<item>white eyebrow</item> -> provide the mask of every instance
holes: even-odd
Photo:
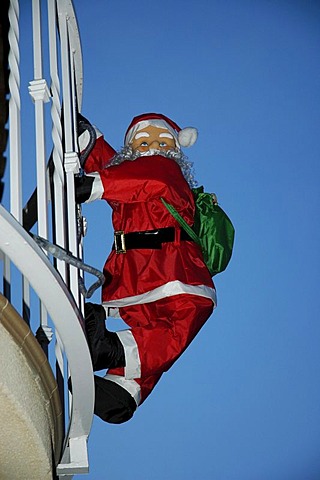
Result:
[[[172,134],[168,133],[163,132],[165,133],[161,133],[160,132],[159,137],[164,138],[168,138],[172,139],[174,138]]]
[[[135,135],[135,139],[138,139],[142,137],[148,137],[150,136],[148,132],[139,132]]]

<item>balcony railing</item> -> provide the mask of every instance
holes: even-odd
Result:
[[[18,0],[11,0],[8,14],[9,20],[9,126],[8,165],[6,174],[9,178],[10,194],[8,205],[0,205],[0,251],[2,260],[3,294],[19,311],[34,333],[41,331],[44,336],[43,348],[47,353],[59,387],[61,402],[65,410],[65,437],[60,458],[56,459],[56,474],[64,478],[88,471],[87,441],[93,417],[94,387],[91,361],[83,328],[82,314],[84,299],[79,288],[79,280],[83,279],[83,271],[43,251],[30,233],[35,234],[81,259],[82,255],[82,222],[81,211],[74,201],[74,175],[80,171],[76,129],[76,113],[81,110],[82,92],[82,60],[80,40],[76,18],[71,0],[34,0],[29,4],[32,11],[32,45],[29,58],[23,60],[33,65],[33,78],[30,78],[28,88],[34,107],[34,128],[22,120],[21,88],[26,89],[26,85],[20,86],[20,17]],[[22,135],[27,130],[33,135],[36,178],[33,195],[23,203],[23,191],[30,180],[24,173],[31,165],[33,153],[23,144]]]

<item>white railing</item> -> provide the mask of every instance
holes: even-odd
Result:
[[[40,324],[49,341],[54,333],[56,338],[55,350],[49,347],[50,364],[57,364],[57,378],[61,387],[62,404],[66,405],[66,432],[64,445],[56,473],[63,478],[88,471],[87,441],[93,417],[94,389],[91,360],[83,329],[81,312],[84,300],[79,291],[79,270],[73,266],[68,266],[61,260],[52,262],[23,227],[23,216],[22,193],[25,180],[22,173],[25,159],[21,147],[21,131],[30,127],[21,123],[19,28],[19,0],[11,0],[9,13],[10,27],[9,37],[10,49],[9,61],[10,73],[9,129],[10,183],[10,204],[7,210],[0,205],[0,248],[3,260],[4,293],[9,299],[14,291],[15,300],[20,295],[22,313],[28,312],[24,319],[32,325],[32,309],[29,320],[30,302],[30,291],[36,293],[40,307]],[[82,93],[82,61],[80,41],[76,19],[71,0],[32,0],[33,48],[33,77],[29,83],[29,92],[34,104],[36,167],[36,215],[35,233],[68,250],[77,258],[81,253],[81,241],[78,228],[79,214],[74,201],[74,175],[80,171],[76,131],[76,112],[81,109]],[[12,265],[21,273],[22,285],[17,282],[12,274]],[[50,156],[52,164],[50,183],[48,179],[48,162]],[[68,375],[72,381],[72,397],[68,393]],[[49,132],[45,127],[49,117],[51,127]],[[26,151],[26,157],[30,164],[30,156]],[[49,199],[54,208],[51,210]],[[45,57],[43,51],[49,52]]]

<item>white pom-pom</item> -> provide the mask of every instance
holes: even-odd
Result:
[[[178,136],[178,140],[181,146],[184,147],[189,147],[193,145],[196,141],[198,136],[198,132],[196,128],[192,127],[186,127],[179,131]]]

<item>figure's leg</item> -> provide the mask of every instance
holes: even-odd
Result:
[[[112,367],[119,367],[125,365],[124,349],[116,333],[107,331],[105,324],[106,313],[104,308],[100,304],[85,303],[85,326],[88,344],[93,364],[93,370],[96,371]]]
[[[194,338],[211,314],[213,309],[213,304],[210,299],[196,295],[182,294],[165,298],[152,303],[121,308],[120,313],[122,318],[131,328],[131,333],[136,346],[136,350],[126,344],[126,338],[119,333],[119,337],[124,347],[126,361],[125,374],[126,378],[146,378],[150,376],[161,374],[169,369]],[[140,375],[131,376],[131,372],[140,372]]]
[[[125,368],[110,368],[105,378],[111,380],[126,390],[135,400],[138,407],[149,395],[159,380],[163,372],[167,371],[188,346],[212,313],[213,305],[211,300],[204,297],[185,294],[166,298],[153,303],[120,308],[121,317],[132,329],[117,333],[123,345],[125,353]]]
[[[210,299],[192,295],[180,295],[173,297],[169,297],[152,303],[122,308],[120,312],[123,319],[132,329],[116,332],[123,346],[125,358],[125,368],[110,368],[106,376],[95,381],[96,387],[96,396],[95,413],[105,421],[112,423],[121,423],[130,419],[136,409],[149,395],[162,375],[177,359],[184,351],[212,313],[213,305]]]
[[[140,392],[145,399],[151,392],[162,375],[156,375],[143,379],[127,380],[122,376],[113,375],[108,373],[105,377],[94,376],[95,388],[95,402],[94,413],[101,418],[105,422],[118,424],[123,423],[131,419],[136,409],[144,401],[137,402],[134,396],[134,392]]]
[[[116,383],[95,375],[94,377],[95,389],[95,400],[94,413],[103,420],[109,423],[119,424],[128,421],[133,415],[137,407],[137,405],[134,399],[127,390],[123,388]]]

